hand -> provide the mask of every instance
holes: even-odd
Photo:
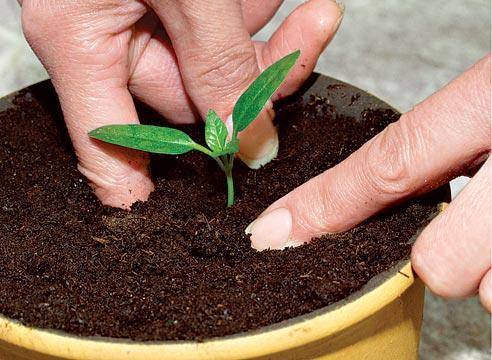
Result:
[[[311,73],[320,54],[336,32],[343,13],[334,1],[310,0],[296,9],[266,43],[252,41],[251,36],[270,20],[283,1],[239,0],[96,0],[82,1],[60,0],[22,0],[22,22],[26,38],[46,68],[58,93],[68,130],[79,160],[79,169],[91,182],[97,195],[104,204],[128,209],[135,201],[146,200],[153,187],[147,170],[148,160],[144,154],[91,140],[87,135],[88,131],[107,124],[138,122],[132,95],[151,106],[173,123],[192,123],[211,107],[224,119],[231,114],[233,105],[239,96],[264,68],[295,49],[300,49],[303,55],[279,92],[284,96],[292,93]],[[251,166],[256,167],[270,160],[276,153],[278,146],[277,132],[271,121],[272,111],[265,111],[241,136],[240,156]]]
[[[422,194],[447,182],[456,176],[485,162],[470,182],[448,208],[430,223],[416,241],[412,251],[412,266],[433,292],[446,297],[465,297],[478,291],[483,305],[490,313],[492,300],[491,257],[491,180],[492,170],[491,159],[486,160],[491,149],[491,102],[490,98],[491,64],[490,54],[465,73],[402,117],[364,145],[343,162],[312,179],[274,203],[249,227],[253,247],[259,249],[284,247],[286,243],[302,243],[324,233],[344,231],[383,209],[411,196]]]

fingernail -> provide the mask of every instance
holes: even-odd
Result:
[[[232,114],[228,116],[225,122],[226,127],[228,132],[228,139],[229,137],[229,140],[233,133],[233,127]]]
[[[258,169],[267,164],[276,157],[277,157],[278,153],[279,144],[277,134],[275,133],[273,138],[261,143],[254,152],[254,157],[250,157],[243,152],[238,153],[238,157],[251,169]]]
[[[293,242],[290,239],[290,235],[292,228],[292,216],[289,210],[285,208],[278,208],[266,214],[261,216],[250,224],[245,230],[246,234],[251,234],[251,241],[252,247],[260,251],[267,249],[282,249],[289,246],[293,246]]]
[[[257,169],[266,164],[276,157],[278,153],[279,144],[277,130],[273,123],[274,112],[270,101],[265,108],[255,121],[247,128],[239,134],[240,144],[240,152],[238,156],[246,165],[252,169]]]

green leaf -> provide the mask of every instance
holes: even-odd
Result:
[[[239,139],[235,138],[233,139],[231,139],[226,145],[226,150],[228,150],[230,154],[239,152]]]
[[[195,143],[187,134],[177,129],[147,125],[133,124],[131,125],[110,125],[101,127],[94,130],[89,133],[91,137],[105,142],[143,151],[162,154],[170,154],[175,155],[185,153],[195,149],[199,150],[200,145]]]
[[[269,67],[262,73],[258,77],[240,97],[237,102],[233,110],[233,115],[234,133],[242,131],[254,120],[256,119],[267,102],[275,92],[283,81],[292,67],[300,56],[300,51],[298,50],[281,59]]]
[[[228,133],[226,126],[214,110],[210,109],[207,114],[206,118],[205,129],[205,140],[208,147],[215,153],[223,152],[226,146],[226,141]]]
[[[230,142],[226,143],[226,144],[223,150],[216,152],[213,153],[213,157],[216,157],[229,154],[234,154],[238,152],[239,152],[239,139],[235,138],[236,139],[232,139]]]

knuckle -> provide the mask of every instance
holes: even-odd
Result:
[[[215,94],[227,97],[238,92],[248,86],[253,77],[259,72],[254,50],[249,47],[242,44],[238,44],[230,47],[226,50],[213,49],[206,52],[207,58],[199,57],[196,58],[198,69],[197,75],[202,85]]]
[[[312,215],[310,218],[313,222],[315,228],[318,232],[320,234],[328,232],[330,233],[342,231],[347,229],[346,210],[343,208],[347,205],[345,201],[340,201],[343,196],[341,189],[335,186],[330,186],[330,178],[335,177],[332,173],[332,168],[324,172],[320,175],[313,179],[313,186],[312,193],[315,194],[317,202],[311,201],[309,202],[316,206],[312,208]]]
[[[318,236],[328,233],[338,232],[346,229],[347,222],[344,215],[345,213],[340,207],[341,204],[336,193],[327,181],[331,175],[331,171],[328,170],[318,176],[313,178],[302,186],[293,191],[293,196],[289,200],[289,208],[295,209],[296,226],[304,233],[312,234],[312,236]]]
[[[327,228],[326,214],[323,210],[324,204],[323,199],[319,198],[319,194],[316,189],[309,189],[317,191],[315,193],[311,192],[309,195],[300,197],[305,199],[309,196],[309,201],[297,201],[291,206],[296,206],[296,226],[305,233],[311,234],[314,236],[318,236],[329,231]]]
[[[370,143],[368,147],[367,160],[367,179],[377,192],[387,195],[392,195],[405,196],[412,192],[414,184],[411,165],[412,153],[414,145],[415,136],[411,128],[400,121],[391,124]]]

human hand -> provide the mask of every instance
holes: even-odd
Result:
[[[86,133],[106,124],[138,122],[132,95],[154,108],[173,123],[192,123],[212,108],[224,119],[230,115],[235,101],[262,70],[281,57],[297,49],[303,52],[298,63],[277,93],[277,98],[292,93],[311,73],[320,54],[334,35],[342,17],[342,11],[334,1],[310,0],[298,7],[283,23],[267,42],[253,42],[250,37],[271,19],[282,1],[241,0],[161,0],[97,0],[83,1],[59,0],[20,0],[22,7],[22,22],[26,38],[46,68],[58,93],[68,130],[79,160],[79,169],[90,181],[103,204],[128,209],[135,201],[146,200],[153,187],[147,170],[148,160],[143,153],[91,140]],[[240,156],[250,167],[259,167],[277,154],[278,142],[276,130],[271,121],[273,115],[271,109],[266,109],[254,123],[239,136],[241,140]]]
[[[379,211],[407,198],[424,193],[485,162],[459,196],[439,215],[429,224],[418,238],[412,250],[412,264],[414,269],[433,292],[446,297],[464,297],[478,292],[483,305],[490,313],[492,300],[491,239],[492,170],[491,159],[487,160],[491,147],[491,61],[490,54],[461,76],[417,106],[364,145],[343,162],[307,182],[270,206],[248,229],[251,234],[252,246],[260,250],[268,248],[281,248],[289,244],[300,244],[322,234],[347,230]]]

